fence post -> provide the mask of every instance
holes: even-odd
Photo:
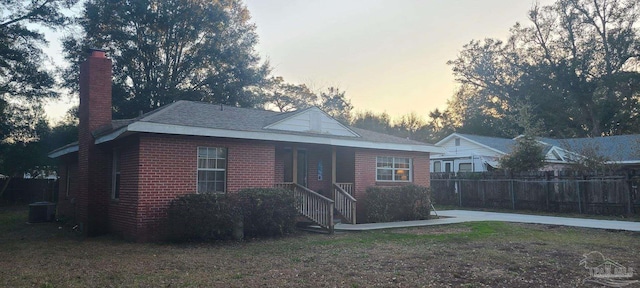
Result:
[[[548,172],[547,171],[546,178],[547,181],[545,186],[546,202],[546,210],[549,211],[550,211],[550,188],[552,184],[551,183],[551,177],[550,177]]]
[[[627,177],[627,183],[626,187],[627,193],[627,212],[629,215],[632,214],[632,186],[633,188],[631,179],[628,175]]]
[[[459,207],[463,207],[463,203],[461,185],[460,181],[456,179],[455,184],[456,191],[458,192],[459,200]]]
[[[580,183],[578,180],[575,180],[576,184],[576,191],[578,199],[578,203],[579,213],[582,214],[582,203],[581,198],[580,191],[579,187]]]
[[[509,190],[511,195],[512,205],[512,209],[515,210],[516,208],[515,192],[514,189],[514,179],[510,179],[510,188]]]

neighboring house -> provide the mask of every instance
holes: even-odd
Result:
[[[114,233],[135,241],[146,241],[162,238],[166,210],[173,199],[189,193],[232,193],[245,188],[279,186],[294,189],[298,195],[304,198],[301,209],[304,215],[332,227],[332,218],[323,223],[333,212],[334,199],[337,212],[346,214],[352,213],[357,202],[357,214],[363,214],[362,200],[367,187],[415,184],[429,187],[429,153],[444,151],[436,146],[343,125],[316,107],[286,113],[233,107],[186,101],[177,101],[134,119],[111,120],[111,62],[102,51],[95,50],[81,66],[79,141],[54,150],[48,156],[59,159],[60,187],[57,216],[73,218],[87,235]],[[350,214],[342,217],[352,221],[357,218]]]
[[[511,152],[516,143],[517,137],[513,139],[454,133],[434,144],[445,149],[445,154],[435,154],[431,156],[431,172],[484,172],[499,168],[499,159]],[[538,142],[543,146],[543,151],[547,164],[542,170],[561,170],[567,168],[579,158],[597,154],[612,163],[628,166],[640,166],[640,152],[638,148],[640,144],[640,135],[621,135],[607,137],[562,139],[538,138]]]
[[[640,134],[633,134],[631,135],[619,135],[603,137],[585,138],[554,139],[548,138],[539,138],[540,142],[548,145],[552,145],[573,153],[568,155],[567,160],[571,162],[572,156],[582,157],[597,156],[606,161],[607,164],[614,164],[629,168],[636,168],[640,167]]]

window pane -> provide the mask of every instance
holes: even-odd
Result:
[[[198,148],[198,157],[199,159],[203,159],[207,158],[207,148]]]
[[[441,162],[439,161],[435,161],[434,164],[434,171],[432,172],[441,172],[442,170],[441,166]]]
[[[224,182],[217,181],[219,182],[215,182],[215,192],[225,192],[224,186]]]
[[[398,169],[396,172],[394,181],[395,180],[398,181],[409,181],[409,170],[402,169]]]
[[[120,189],[120,175],[119,173],[115,175],[115,186],[114,195],[113,195],[115,199],[119,199]]]
[[[215,187],[215,183],[217,182],[207,182],[207,191],[205,192],[216,192]]]
[[[207,160],[205,159],[198,159],[198,168],[207,168]]]
[[[410,159],[408,158],[395,158],[395,168],[409,168]]]
[[[391,168],[393,165],[393,159],[389,157],[378,157],[377,160],[377,167],[382,168]]]
[[[207,181],[207,171],[198,171],[198,180],[199,182],[203,181]]]
[[[226,167],[226,160],[222,159],[218,159],[216,162],[216,168],[221,169],[225,169]]]
[[[207,163],[207,167],[206,168],[212,169],[216,168],[216,160],[214,159],[208,159]]]
[[[226,149],[224,148],[218,148],[216,152],[217,153],[216,158],[222,159],[226,159]]]
[[[458,172],[472,172],[472,164],[470,163],[460,163],[459,166]]]
[[[377,180],[387,181],[392,180],[392,170],[386,169],[378,169],[377,172]]]
[[[216,178],[211,178],[216,180],[214,181],[224,181],[225,179],[225,175],[224,177],[225,172],[223,171],[216,171],[214,176]]]
[[[199,181],[197,187],[197,192],[200,193],[205,193],[206,191],[206,182]]]

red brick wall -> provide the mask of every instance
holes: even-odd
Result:
[[[227,192],[232,193],[245,188],[264,187],[273,187],[275,166],[275,145],[257,141],[238,141],[214,138],[200,137],[141,134],[140,139],[140,152],[138,188],[138,199],[136,231],[136,240],[141,241],[160,239],[166,231],[162,230],[164,219],[171,200],[182,195],[196,192],[197,183],[197,147],[226,147],[228,152],[227,169]]]
[[[376,182],[376,157],[380,156],[403,157],[408,157],[412,158],[412,184],[429,187],[430,183],[429,168],[429,153],[409,152],[392,151],[384,150],[362,149],[355,150],[355,169],[354,194],[358,202],[357,206],[358,218],[363,220],[365,213],[364,200],[367,187],[376,186],[390,186],[405,185],[410,184],[405,182],[398,182],[394,183],[388,182]]]
[[[117,141],[110,148],[112,154],[115,149],[119,153],[120,170],[120,191],[118,199],[111,199],[109,207],[109,230],[113,233],[121,236],[129,240],[135,240],[137,211],[139,178],[138,174],[139,160],[139,141],[137,136],[124,139],[124,141]],[[109,193],[112,194],[113,160],[112,156],[109,168]]]
[[[289,153],[283,149],[285,148],[280,147],[276,147],[275,161],[274,182],[275,183],[283,183],[284,181],[284,169],[285,165],[284,162],[288,154]]]

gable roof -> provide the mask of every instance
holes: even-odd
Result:
[[[359,137],[359,135],[351,129],[339,122],[317,107],[310,107],[297,112],[299,113],[294,113],[274,122],[263,127],[265,129],[271,129],[287,131],[308,132],[312,133],[334,135],[338,136]]]
[[[430,152],[442,152],[442,149],[433,145],[380,133],[355,128],[340,124],[344,131],[350,132],[351,136],[336,135],[319,131],[300,131],[271,129],[275,123],[281,123],[298,115],[311,111],[321,110],[315,107],[293,112],[279,112],[188,101],[178,101],[133,119],[112,121],[112,126],[93,132],[97,144],[111,141],[136,133],[150,133],[203,136],[301,143],[323,144],[337,146],[405,151]],[[69,149],[60,148],[49,153],[49,157],[55,158],[68,153]],[[332,121],[338,122],[327,115]]]
[[[449,141],[457,137],[466,139],[466,140],[494,151],[501,154],[508,154],[515,145],[516,141],[512,139],[500,138],[496,137],[482,136],[469,134],[455,133],[451,134],[435,144],[437,146]]]

